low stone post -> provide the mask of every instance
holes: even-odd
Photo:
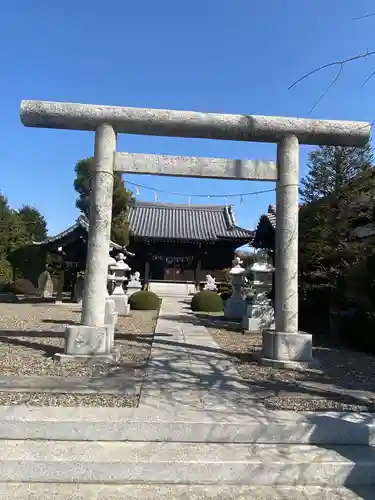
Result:
[[[262,363],[276,367],[299,368],[305,368],[314,365],[312,355],[312,335],[298,332],[298,255],[299,167],[299,142],[297,137],[289,134],[278,143],[277,152],[278,181],[276,191],[276,215],[275,292],[275,331],[266,329],[263,333],[263,346]]]

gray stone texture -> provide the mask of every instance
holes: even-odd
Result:
[[[299,175],[299,144],[296,136],[288,136],[279,143],[277,149],[277,159],[279,178],[276,189],[276,215],[277,223],[275,258],[275,319],[276,331],[292,333],[298,333],[298,229]]]
[[[369,140],[371,127],[367,122],[325,120],[285,117],[274,117],[251,115],[238,115],[143,108],[92,105],[76,103],[23,100],[21,104],[21,120],[24,125],[31,127],[95,131],[100,125],[108,123],[119,133],[165,136],[264,142],[278,142],[286,136],[293,135],[297,136],[301,144],[324,145],[361,146]]]
[[[115,311],[116,311],[118,315],[129,315],[130,313],[130,306],[128,302],[128,297],[125,293],[124,295],[112,295],[110,296],[113,301],[115,305]]]
[[[139,441],[141,435],[143,441],[221,443],[250,443],[311,444],[323,446],[340,445],[349,445],[366,446],[375,444],[375,414],[367,413],[311,412],[300,413],[289,411],[271,411],[250,404],[243,412],[223,412],[212,410],[187,411],[180,407],[168,408],[166,411],[141,405],[137,408],[50,407],[0,406],[0,439],[13,439],[17,440],[30,439],[50,439],[60,441]]]
[[[312,367],[315,365],[312,355],[312,335],[304,333],[297,333],[277,332],[270,330],[264,330],[262,333],[263,346],[262,355],[262,363],[272,365],[272,361],[276,361],[275,366],[279,363],[280,367],[284,363],[283,367],[288,368],[293,368],[293,363],[295,368]]]
[[[112,483],[143,483],[241,485],[310,485],[335,487],[356,485],[371,486],[375,484],[375,455],[372,448],[360,446],[326,448],[309,445],[254,444],[208,443],[122,442],[98,442],[24,441],[4,440],[0,449],[0,482],[71,482]]]
[[[89,227],[84,291],[82,309],[82,324],[94,327],[100,327],[104,326],[105,306],[105,301],[107,294],[108,259],[111,224],[112,208],[113,174],[114,153],[116,146],[116,134],[112,127],[106,124],[102,124],[96,129],[95,142],[95,169],[90,204],[90,220]]]
[[[163,176],[176,176],[206,178],[223,179],[258,180],[271,181],[277,180],[277,172],[276,163],[271,161],[212,158],[144,154],[116,153],[115,158],[115,170],[128,173],[139,174],[151,174]]]
[[[346,487],[332,488],[325,486],[244,486],[234,485],[230,486],[198,485],[127,484],[117,485],[89,484],[51,483],[47,484],[33,483],[0,483],[0,495],[2,500],[45,500],[49,499],[58,500],[152,500],[160,499],[173,500],[227,500],[231,499],[240,500],[355,500],[365,499],[372,500],[375,496],[375,487],[356,487],[354,491]]]
[[[110,335],[108,331],[108,327],[104,325],[104,320],[103,322],[103,326],[97,327],[82,325],[74,325],[66,327],[65,340],[65,348],[64,350],[65,354],[73,356],[80,355],[86,356],[108,354],[111,352],[111,344]]]
[[[109,339],[109,351],[111,352],[114,347],[114,340],[115,330],[118,318],[118,313],[115,306],[115,301],[111,299],[107,299],[105,306],[105,324],[107,328]]]

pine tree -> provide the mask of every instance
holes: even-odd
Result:
[[[367,143],[364,147],[360,148],[329,146],[320,146],[309,154],[307,167],[309,171],[307,175],[301,182],[301,187],[300,192],[301,198],[304,203],[310,203],[318,199],[335,193],[339,194],[342,186],[352,180],[362,171],[372,165],[373,157],[370,143]]]
[[[121,174],[115,171],[114,176],[112,211],[111,239],[115,242],[121,245],[127,245],[129,238],[128,209],[134,201],[132,192],[126,189]],[[92,175],[94,158],[93,157],[81,160],[76,164],[75,169],[76,177],[74,183],[74,187],[78,195],[76,202],[77,207],[88,219],[89,215],[90,201],[89,202]]]

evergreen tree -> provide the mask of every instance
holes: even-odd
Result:
[[[121,174],[115,171],[114,176],[112,211],[111,239],[115,242],[121,245],[127,244],[129,239],[128,208],[134,201],[132,192],[126,189]],[[92,175],[94,158],[93,157],[81,160],[76,164],[75,169],[76,177],[74,183],[74,187],[78,195],[76,202],[77,208],[88,218],[89,214],[90,203],[89,199],[92,180]]]
[[[44,240],[47,236],[47,224],[44,217],[41,214],[36,208],[28,205],[24,205],[18,212],[19,220],[24,224],[26,233],[29,234],[30,242],[35,241],[40,241]]]
[[[352,180],[363,170],[372,165],[373,157],[370,143],[367,143],[365,147],[360,148],[329,146],[321,146],[309,153],[308,162],[307,166],[309,170],[307,175],[301,182],[301,187],[300,192],[301,198],[304,203],[310,203],[318,199],[335,193],[339,194],[342,186]]]

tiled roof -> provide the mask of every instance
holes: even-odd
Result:
[[[251,245],[257,248],[264,248],[270,244],[269,238],[271,234],[273,235],[271,238],[273,241],[276,228],[276,205],[269,205],[267,213],[265,213],[260,216],[259,220]]]
[[[33,244],[38,245],[46,245],[50,243],[54,243],[66,237],[77,229],[82,228],[88,232],[89,224],[85,216],[82,215],[77,218],[76,222],[65,230],[51,237],[47,237],[44,241],[33,242]],[[121,249],[122,247],[114,242],[110,241],[110,246],[116,249]]]
[[[254,235],[253,231],[241,228],[236,225],[232,206],[185,205],[169,204],[154,202],[140,202],[135,203],[129,210],[129,224],[132,235],[136,237],[155,239],[168,239],[202,241],[216,241],[222,239],[229,239],[250,241]]]
[[[264,215],[268,220],[273,228],[275,229],[276,227],[276,205],[272,205],[271,203],[268,208],[268,212],[265,214]]]

